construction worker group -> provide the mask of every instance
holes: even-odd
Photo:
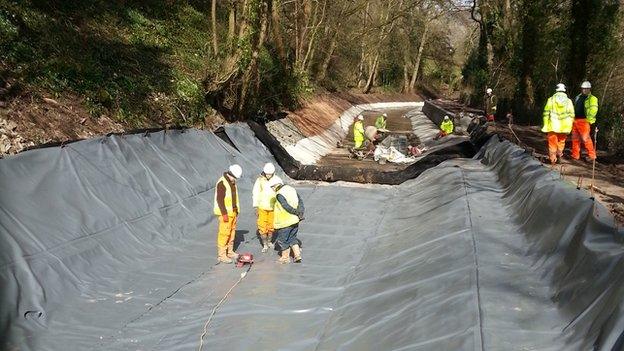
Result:
[[[598,101],[597,97],[591,94],[591,84],[588,80],[581,84],[581,93],[575,97],[574,102],[566,95],[566,86],[561,83],[556,85],[555,94],[547,100],[543,113],[543,123],[542,132],[547,133],[548,155],[551,164],[560,163],[562,158],[566,140],[568,135],[572,133],[572,140],[571,157],[576,160],[579,160],[581,155],[581,142],[586,149],[588,160],[595,161],[596,154],[590,133],[591,125],[595,123],[598,110]]]
[[[304,206],[301,198],[293,187],[284,184],[281,178],[275,174],[275,166],[271,163],[267,163],[253,185],[252,203],[257,212],[257,227],[262,247],[262,252],[266,253],[275,241],[280,253],[279,263],[289,263],[292,252],[294,263],[301,263],[301,251],[300,242],[297,237],[299,222],[304,219]],[[242,168],[235,163],[220,177],[216,184],[214,198],[214,213],[218,218],[217,252],[218,261],[224,263],[231,263],[238,258],[235,247],[237,220],[240,213],[240,205],[236,183],[242,176]]]
[[[359,149],[363,148],[365,140],[373,142],[378,138],[378,132],[387,131],[387,115],[388,114],[384,113],[375,119],[375,125],[373,126],[364,127],[364,116],[360,114],[355,119],[353,126],[353,132],[354,148]]]

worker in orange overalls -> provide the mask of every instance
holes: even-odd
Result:
[[[598,110],[598,101],[597,97],[591,94],[591,84],[588,80],[581,84],[581,94],[577,95],[574,101],[575,118],[572,130],[572,158],[577,160],[580,159],[581,141],[582,141],[587,151],[589,160],[593,160],[596,158],[596,154],[590,133],[592,124],[596,123],[596,117]]]
[[[271,244],[274,231],[273,223],[274,219],[275,193],[273,189],[268,184],[272,178],[279,177],[275,175],[275,166],[271,163],[266,163],[263,168],[263,171],[255,181],[252,194],[252,203],[257,212],[257,225],[258,231],[262,245],[262,253],[267,252],[269,247]]]
[[[225,263],[233,263],[232,259],[237,259],[238,255],[234,249],[234,244],[237,219],[240,212],[239,201],[236,182],[242,175],[242,169],[239,165],[235,164],[229,167],[228,171],[224,173],[218,180],[215,188],[214,203],[213,207],[214,213],[218,218],[219,224],[217,239],[217,247],[218,261]]]
[[[543,126],[541,131],[547,134],[548,151],[551,164],[560,163],[563,153],[567,136],[572,130],[574,111],[574,106],[572,102],[568,97],[566,93],[566,88],[564,84],[560,83],[556,85],[556,93],[548,99],[543,112]]]

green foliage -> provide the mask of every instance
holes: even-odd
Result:
[[[9,19],[6,13],[0,12],[0,46],[5,45],[3,44],[9,43],[13,40],[18,36],[18,30],[17,26],[12,23]]]
[[[613,153],[624,157],[624,117],[620,109],[620,112],[613,104],[605,104],[600,107],[596,125],[599,129],[598,140],[598,147],[607,148]]]
[[[0,54],[0,58],[7,68],[6,74],[24,82],[33,89],[59,94],[70,92],[83,97],[88,108],[93,114],[111,114],[118,120],[136,127],[174,121],[184,118],[189,123],[201,120],[210,108],[205,104],[201,88],[201,79],[210,61],[205,59],[206,43],[209,39],[207,15],[191,5],[152,1],[134,1],[129,4],[113,1],[26,1],[0,1],[0,43],[4,48]]]
[[[624,49],[621,6],[618,0],[576,0],[563,2],[550,0],[510,0],[511,13],[505,14],[500,1],[490,0],[481,2],[477,16],[482,19],[479,42],[473,49],[463,69],[466,87],[473,93],[473,105],[479,106],[483,89],[486,84],[494,87],[499,98],[500,114],[512,108],[517,122],[535,124],[541,124],[540,114],[547,98],[554,93],[554,86],[560,82],[567,85],[569,97],[578,94],[580,82],[587,79],[593,82],[594,92],[600,93],[611,79],[614,72],[614,65],[624,65],[623,54]],[[608,148],[614,152],[622,149],[621,124],[621,114],[624,108],[620,97],[612,93],[609,100],[601,102],[598,123],[606,139],[599,146]],[[614,78],[610,85],[618,90],[623,80]],[[489,43],[489,58],[485,43]]]

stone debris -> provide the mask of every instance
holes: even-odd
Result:
[[[14,122],[10,121],[0,118],[0,157],[10,154],[14,154],[26,148],[34,145],[34,142],[27,142],[22,136],[17,133],[17,129],[18,125]]]

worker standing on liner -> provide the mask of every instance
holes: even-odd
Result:
[[[238,255],[234,250],[234,244],[237,219],[240,212],[239,201],[236,183],[237,179],[240,179],[242,175],[242,167],[234,163],[218,180],[215,188],[214,203],[213,207],[214,213],[218,218],[219,226],[217,237],[217,247],[218,261],[225,263],[233,263],[232,259],[237,259]]]
[[[261,174],[256,180],[253,187],[252,198],[253,207],[256,209],[257,215],[257,225],[258,231],[262,245],[262,253],[267,252],[273,235],[274,230],[273,225],[274,217],[275,193],[269,185],[270,180],[277,177],[275,174],[275,166],[271,163],[266,163]]]
[[[364,129],[363,122],[364,118],[361,114],[356,117],[356,120],[353,127],[353,135],[355,147],[357,149],[361,148],[364,141]]]
[[[384,113],[378,117],[375,122],[375,127],[378,129],[384,129],[385,131],[387,124],[387,113]]]
[[[598,111],[598,101],[597,97],[591,94],[591,84],[588,80],[581,84],[581,94],[577,95],[574,101],[575,118],[573,123],[572,132],[572,144],[571,155],[573,159],[579,160],[581,151],[581,142],[583,142],[588,154],[588,158],[593,161],[596,157],[596,154],[590,133],[592,124],[596,123],[596,115]]]
[[[565,145],[566,138],[572,129],[574,118],[574,106],[572,100],[567,97],[565,84],[559,83],[556,87],[556,93],[548,99],[543,112],[543,124],[542,132],[547,133],[549,159],[551,164],[560,163]]]
[[[299,222],[303,220],[304,212],[304,205],[301,198],[293,187],[286,185],[277,177],[274,177],[269,180],[269,184],[276,193],[276,200],[274,210],[274,226],[277,237],[276,241],[281,250],[281,256],[278,262],[284,264],[289,263],[291,250],[293,254],[295,263],[301,263],[301,249],[297,238]]]

